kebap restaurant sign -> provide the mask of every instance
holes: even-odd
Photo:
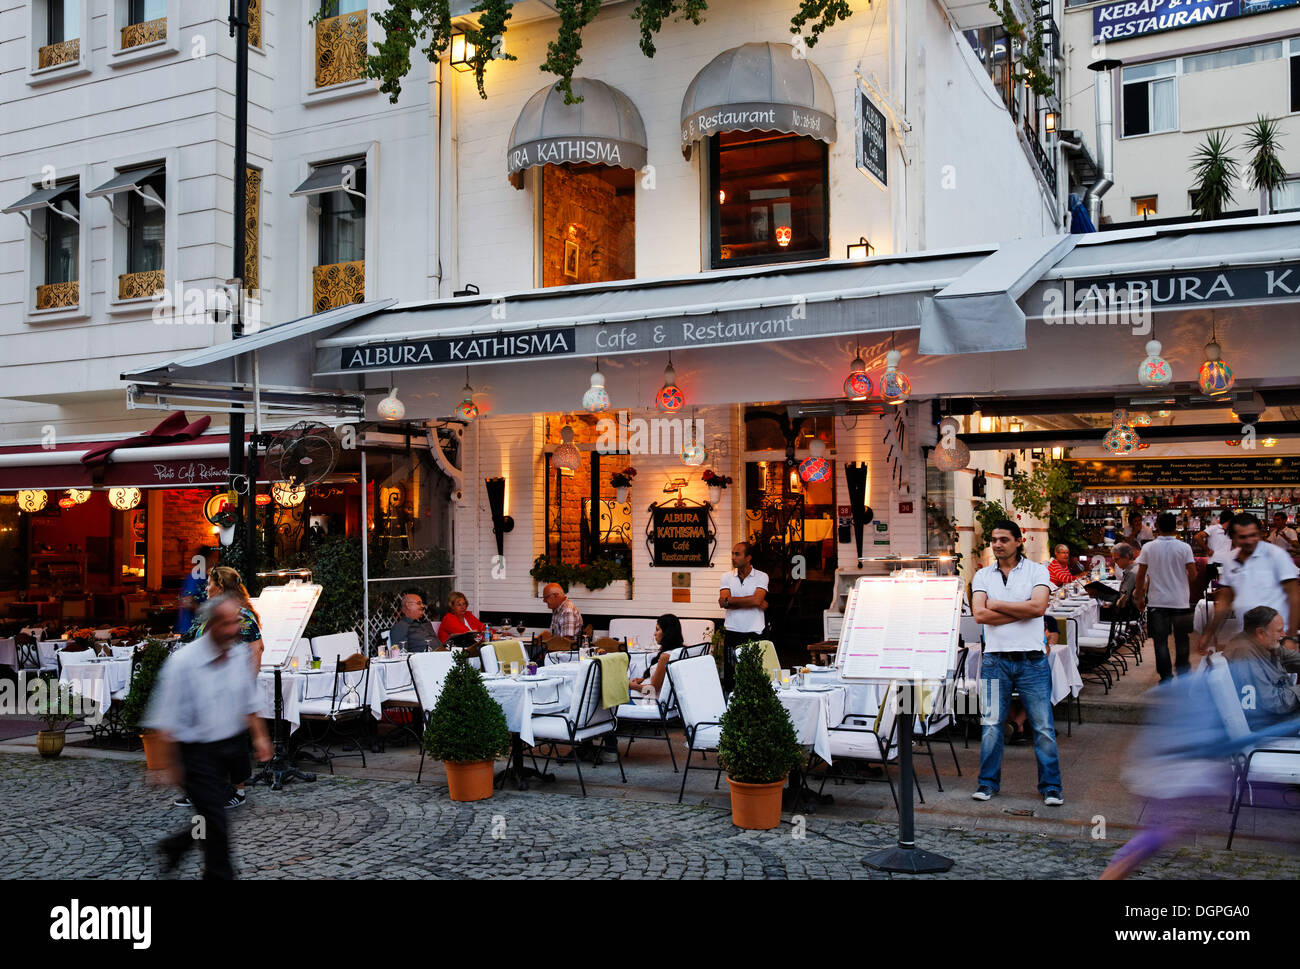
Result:
[[[1300,5],[1300,0],[1120,0],[1116,2],[1094,7],[1094,40],[1117,40],[1181,28],[1190,27]]]
[[[710,524],[709,510],[707,506],[687,506],[666,505],[651,507],[650,542],[652,553],[652,564],[657,567],[669,566],[680,567],[710,567],[711,547],[714,537]]]

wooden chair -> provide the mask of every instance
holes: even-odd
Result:
[[[607,653],[616,652],[627,652],[627,646],[625,642],[609,637],[604,637],[594,641],[594,647]]]
[[[570,652],[573,650],[572,641],[567,637],[554,636],[546,640],[545,645],[549,653],[562,652]]]

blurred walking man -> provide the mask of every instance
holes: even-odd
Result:
[[[1038,788],[1045,805],[1056,806],[1063,804],[1060,766],[1050,698],[1051,686],[1050,665],[1046,655],[1044,617],[1052,588],[1046,567],[1024,558],[1022,532],[1016,523],[1003,520],[989,531],[995,563],[977,572],[972,585],[972,608],[974,619],[984,625],[984,649],[981,668],[982,741],[978,788],[971,798],[987,801],[999,791],[1004,744],[1004,730],[1011,693],[1018,690],[1031,727],[1038,770]]]
[[[1243,513],[1235,517],[1230,525],[1235,549],[1223,565],[1213,618],[1202,643],[1202,651],[1218,647],[1217,638],[1223,623],[1234,609],[1241,616],[1258,606],[1268,606],[1282,616],[1284,630],[1283,645],[1295,649],[1300,643],[1297,633],[1300,622],[1300,572],[1288,554],[1278,547],[1262,540],[1260,522],[1253,514]]]
[[[170,657],[163,666],[143,725],[155,730],[165,749],[167,781],[182,787],[202,820],[202,827],[187,827],[162,841],[159,846],[170,872],[197,839],[203,842],[205,879],[234,879],[229,854],[227,800],[230,777],[249,776],[247,734],[251,733],[257,758],[267,761],[274,755],[266,730],[257,714],[256,683],[248,650],[240,635],[240,602],[231,596],[220,596],[205,603],[200,617],[208,621],[204,635]]]
[[[1176,538],[1177,517],[1169,512],[1162,512],[1157,519],[1158,538],[1142,547],[1137,559],[1138,573],[1135,600],[1140,608],[1147,606],[1148,628],[1153,641],[1157,670],[1161,682],[1190,671],[1190,635],[1192,623],[1190,589],[1196,578],[1195,558],[1190,546]],[[1168,641],[1172,632],[1175,642],[1176,655],[1175,664],[1171,667]]]

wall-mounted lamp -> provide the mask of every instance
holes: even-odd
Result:
[[[846,258],[852,260],[864,260],[874,256],[874,248],[863,235],[857,243],[851,243],[846,246]]]
[[[1009,432],[1014,433],[1019,433],[1023,431],[1024,426],[1024,422],[1017,418],[1012,418],[1008,423]]]
[[[467,72],[473,69],[473,60],[476,55],[476,48],[468,39],[466,34],[462,32],[453,32],[450,39],[450,55],[449,62],[451,67],[459,72]]]
[[[1058,126],[1059,116],[1056,111],[1048,110],[1044,116],[1044,131],[1048,134],[1055,134]]]
[[[1062,460],[1064,453],[1064,447],[1053,447],[1051,450],[1051,459],[1054,461]]]
[[[995,417],[981,415],[979,422],[979,429],[980,433],[992,433],[997,429]]]
[[[514,529],[514,519],[504,513],[505,499],[505,488],[506,482],[504,477],[485,478],[485,488],[487,495],[493,523],[493,532],[496,540],[497,554],[500,556],[504,554],[504,535]]]

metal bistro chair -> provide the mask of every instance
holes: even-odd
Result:
[[[930,741],[940,735],[948,742],[958,776],[963,776],[951,737],[951,728],[955,723],[956,671],[952,671],[945,681],[932,690],[923,689],[922,708],[915,718],[914,744],[923,744],[926,755],[930,759],[939,792],[943,791],[942,783],[938,773]],[[964,669],[965,648],[958,655],[958,669]]]
[[[678,772],[669,727],[682,724],[671,680],[665,674],[665,681],[658,697],[651,703],[633,701],[619,706],[617,710],[618,729],[616,733],[617,737],[628,739],[626,754],[630,754],[633,740],[648,736],[658,739],[661,734],[668,747],[674,772]],[[681,647],[670,652],[670,663],[685,656],[689,647]],[[648,668],[645,675],[649,677],[653,670]]]
[[[16,633],[14,637],[17,664],[16,670],[30,670],[41,668],[37,649],[38,640],[36,636],[30,634]]]
[[[570,747],[570,756],[576,768],[582,792],[585,798],[585,787],[578,755],[578,745],[592,739],[617,732],[617,721],[613,708],[602,708],[602,663],[593,659],[587,665],[580,688],[574,683],[573,699],[568,713],[543,713],[532,716],[532,728],[535,740],[534,749],[541,744],[547,745],[548,750],[542,772],[544,776],[559,743]],[[614,751],[623,782],[627,781],[616,742]]]
[[[338,662],[332,678],[332,692],[327,695],[306,697],[299,706],[302,729],[310,735],[307,726],[309,722],[324,723],[326,727],[319,738],[309,740],[298,748],[294,758],[313,755],[303,753],[309,748],[317,749],[333,774],[333,759],[339,756],[353,756],[353,754],[333,754],[333,743],[325,743],[335,735],[346,741],[343,750],[353,746],[365,767],[364,748],[358,736],[348,737],[338,729],[340,724],[352,721],[364,725],[369,709],[367,701],[370,669],[369,658],[357,653]],[[361,673],[360,678],[349,680],[348,673]],[[324,676],[308,678],[309,689],[313,680],[325,680]]]
[[[681,718],[685,728],[688,754],[684,768],[678,802],[682,802],[692,757],[695,752],[717,752],[721,729],[720,718],[727,708],[716,664],[712,656],[697,656],[675,660],[668,664],[667,676],[677,700]],[[715,791],[720,781],[721,766],[716,769]]]
[[[393,729],[390,734],[405,733],[419,745],[422,738],[422,713],[410,666],[408,657],[408,663],[392,662],[382,663],[380,668],[384,679],[385,692],[380,714],[380,723],[376,724],[376,745],[380,753],[386,749],[386,739],[378,736],[378,727],[387,722]],[[394,711],[399,714],[395,716],[389,716]],[[375,668],[372,664],[372,675]]]
[[[897,760],[899,753],[897,735],[899,718],[898,689],[892,686],[886,690],[878,712],[874,715],[849,713],[844,716],[840,725],[829,729],[832,764],[825,764],[819,789],[819,796],[827,779],[864,778],[871,777],[870,770],[881,769],[888,784],[897,810],[899,806],[897,793],[889,771],[889,764]],[[919,772],[913,770],[913,778],[921,804],[925,803],[919,780]]]

